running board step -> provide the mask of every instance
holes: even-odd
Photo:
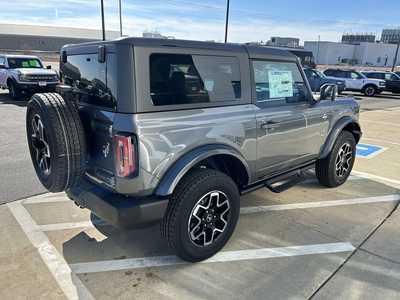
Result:
[[[296,185],[306,179],[306,171],[308,171],[311,167],[309,166],[304,168],[295,170],[290,172],[271,179],[265,182],[265,186],[273,192],[276,193],[280,193]]]

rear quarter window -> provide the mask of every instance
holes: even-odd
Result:
[[[176,54],[159,54],[155,53],[150,55],[150,94],[152,102],[154,106],[161,106],[202,103],[216,103],[238,101],[242,98],[242,91],[239,62],[235,57],[210,56],[202,55]]]
[[[63,82],[75,88],[75,94],[79,102],[109,108],[115,108],[114,100],[111,92],[107,85],[106,74],[106,63],[98,63],[98,54],[81,54],[79,55],[73,55],[67,56],[67,62],[61,65],[61,71],[63,75]]]

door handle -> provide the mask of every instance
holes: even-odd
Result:
[[[260,127],[263,129],[273,129],[279,126],[279,122],[273,121],[263,121],[262,123],[261,121]]]

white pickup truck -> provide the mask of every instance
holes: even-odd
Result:
[[[59,77],[56,71],[52,70],[50,66],[45,67],[40,59],[35,56],[0,54],[0,88],[9,90],[10,97],[16,100],[21,98],[23,94],[31,94],[37,92],[45,92],[54,91],[56,86],[59,82]]]
[[[328,69],[323,72],[328,78],[344,80],[346,85],[345,90],[362,92],[364,94],[369,97],[375,96],[375,95],[380,93],[385,90],[386,84],[385,80],[376,79],[372,79],[367,77],[363,74],[359,72],[354,70],[338,69]]]

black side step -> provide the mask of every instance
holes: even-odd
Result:
[[[265,186],[273,192],[276,193],[280,193],[294,186],[303,181],[306,177],[306,172],[314,166],[312,165],[313,166],[309,166],[286,173],[268,180],[265,182]]]

